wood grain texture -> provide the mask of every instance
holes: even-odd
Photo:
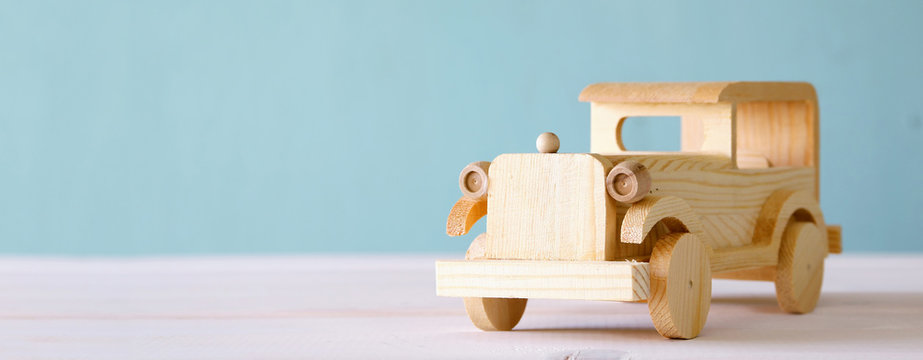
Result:
[[[656,172],[691,171],[710,170],[719,170],[734,169],[728,157],[723,155],[684,153],[662,152],[630,152],[632,153],[600,155],[614,164],[624,161],[631,160],[639,162],[646,167],[649,171]]]
[[[738,153],[760,154],[773,166],[786,166],[819,168],[819,122],[816,99],[808,99],[800,101],[758,101],[739,103],[736,107],[736,121],[737,125],[736,140]],[[738,167],[753,167],[753,163],[742,163],[738,158]],[[819,179],[815,177],[815,193],[819,194]]]
[[[773,102],[760,101],[737,104],[737,141],[738,151],[746,151],[761,154],[774,166],[815,166],[817,160],[815,135],[816,131],[812,105],[805,102]]]
[[[762,206],[771,194],[780,189],[808,191],[813,190],[813,168],[770,168],[766,169],[699,171],[652,172],[655,190],[652,195],[673,196],[683,199],[701,219],[704,229],[711,236],[707,243],[716,248],[736,247],[750,244],[756,219]]]
[[[590,85],[581,93],[580,100],[591,102],[591,152],[609,155],[627,152],[621,138],[622,123],[629,116],[680,116],[682,125],[682,151],[688,153],[711,153],[726,155],[737,168],[765,168],[771,166],[802,166],[819,168],[819,118],[816,92],[811,84],[792,82],[714,82],[710,83],[603,83]],[[819,196],[819,177],[815,174],[814,183],[815,196]]]
[[[838,254],[842,253],[842,227],[838,225],[827,225],[828,248],[828,252],[831,253]]]
[[[677,197],[648,197],[629,208],[623,219],[621,227],[621,242],[637,244],[651,241],[650,232],[657,225],[665,226],[668,232],[688,232],[694,234],[708,247],[711,258],[712,271],[716,273],[743,270],[776,265],[783,232],[790,218],[813,222],[820,228],[824,228],[825,224],[818,205],[808,191],[779,190],[773,193],[757,212],[755,224],[751,227],[740,227],[751,237],[745,246],[727,246],[714,235],[720,235],[724,232],[707,231],[700,218],[684,200]],[[724,231],[732,227],[728,226]]]
[[[484,331],[507,331],[511,330],[518,324],[524,313],[527,303],[527,299],[507,298],[470,298],[464,298],[465,308],[469,318],[475,326]]]
[[[590,154],[504,154],[493,160],[489,174],[491,186],[488,192],[487,257],[493,259],[606,260],[607,243],[615,242],[615,202],[608,197],[605,187],[605,177],[612,165],[607,159]]]
[[[712,261],[712,272],[721,272],[741,270],[769,266],[775,266],[778,262],[779,250],[787,224],[791,221],[799,221],[812,222],[819,228],[826,228],[822,212],[810,192],[804,191],[778,190],[771,195],[761,209],[757,221],[751,244],[741,247],[716,249]]]
[[[742,150],[738,143],[737,160],[737,167],[741,169],[762,169],[771,167],[770,161],[762,153],[746,150]]]
[[[680,116],[683,120],[683,151],[704,154],[713,154],[726,156],[729,160],[734,158],[734,123],[733,119],[734,109],[731,104],[649,104],[627,103],[595,103],[591,104],[591,145],[590,152],[605,155],[614,155],[628,152],[632,149],[626,149],[622,140],[622,125],[627,117],[638,116]],[[695,119],[695,127],[686,127],[689,119]]]
[[[614,163],[631,160],[639,162],[647,167],[652,179],[652,187],[648,198],[673,196],[688,204],[706,236],[698,234],[714,249],[748,246],[752,243],[757,219],[764,204],[771,194],[780,188],[813,193],[814,168],[800,167],[731,170],[727,158],[679,154],[666,155],[661,154],[625,155],[605,156]],[[626,219],[620,219],[621,243],[636,243],[644,237],[646,228],[640,233],[627,237],[634,229],[625,229]],[[642,208],[647,205],[634,204]],[[660,216],[671,216],[665,213]]]
[[[550,261],[526,260],[468,260],[464,261],[436,261],[437,295],[457,297],[530,298],[635,301],[647,299],[649,295],[648,285],[649,276],[647,263],[631,261]]]
[[[646,84],[591,84],[580,97],[591,102],[591,154],[507,154],[494,159],[489,175],[487,234],[477,238],[467,256],[474,261],[437,263],[437,292],[441,295],[480,298],[561,298],[636,301],[650,297],[649,309],[656,328],[665,337],[689,339],[698,336],[709,310],[711,277],[775,281],[780,307],[789,312],[810,312],[816,305],[826,254],[841,251],[840,227],[827,227],[818,203],[819,133],[816,94],[809,83],[688,83]],[[635,152],[626,149],[622,138],[625,119],[636,116],[681,116],[682,126],[681,153]],[[557,145],[547,133],[536,142],[540,152],[549,152]],[[488,315],[472,317],[479,327],[493,329]],[[627,259],[649,261],[642,273]],[[485,312],[482,300],[477,301],[476,311]],[[620,279],[615,288],[607,279]]]
[[[762,267],[717,273],[713,274],[713,278],[719,279],[740,280],[772,281],[775,281],[776,277],[776,266],[766,266]]]
[[[819,298],[823,281],[824,265],[824,259],[827,254],[827,243],[823,234],[813,222],[793,221],[785,229],[780,250],[775,282],[778,304],[786,312],[801,314],[813,311]]]
[[[486,199],[474,199],[463,195],[455,204],[450,211],[446,225],[446,233],[450,236],[459,236],[467,234],[475,223],[481,218],[487,214],[488,209]]]
[[[614,165],[607,175],[606,182],[606,188],[609,195],[618,202],[625,203],[634,203],[638,201],[649,194],[651,186],[651,178],[649,173],[643,165],[637,162],[628,160]]]
[[[728,102],[769,101],[799,101],[816,100],[816,93],[813,86],[809,83],[803,82],[663,82],[641,83],[623,82],[621,83],[598,83],[587,86],[580,94],[579,100],[586,102],[613,103],[657,103],[702,104]]]
[[[658,223],[662,223],[668,227],[671,232],[682,233],[688,232],[705,239],[706,235],[698,217],[687,203],[679,198],[671,196],[650,196],[630,207],[623,220],[621,230],[621,241],[626,243],[639,244],[646,238],[648,234]]]
[[[469,246],[468,250],[466,251],[465,260],[479,260],[487,258],[486,243],[487,233],[482,233],[475,238]]]
[[[813,193],[814,168],[794,167],[755,169],[732,169],[726,157],[702,155],[668,154],[628,154],[597,157],[587,154],[509,154],[497,158],[493,164],[489,205],[487,257],[493,259],[610,260],[649,254],[654,244],[644,243],[653,228],[663,221],[667,230],[674,232],[692,231],[712,249],[724,251],[716,255],[712,262],[715,272],[738,270],[775,264],[778,242],[771,242],[772,230],[799,208],[789,207],[786,214],[778,213],[783,205],[768,201],[780,189],[785,189],[786,194],[801,193],[797,202],[814,219],[823,219]],[[652,187],[645,199],[631,206],[613,201],[603,188],[602,173],[611,164],[631,160],[644,165],[652,178]],[[653,208],[663,198],[674,198]],[[771,210],[766,210],[767,203],[772,203]]]
[[[694,234],[669,234],[657,241],[652,254],[650,266],[650,286],[651,296],[648,302],[650,314],[658,333],[667,338],[690,339],[696,337],[703,328],[709,311],[711,299],[711,276],[708,252],[706,245],[699,241]]]
[[[481,200],[486,199],[489,186],[488,177],[490,162],[484,161],[469,163],[459,174],[459,187],[464,196],[477,200]]]

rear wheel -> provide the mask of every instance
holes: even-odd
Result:
[[[518,324],[525,310],[527,299],[515,298],[464,298],[464,302],[467,314],[474,325],[484,331],[507,331],[511,330]]]
[[[799,314],[813,311],[819,298],[822,285],[824,268],[824,261],[827,251],[825,238],[816,225],[811,222],[794,221],[787,226],[783,234],[776,274],[775,283],[778,305],[786,312]]]
[[[696,337],[703,328],[710,308],[711,290],[711,271],[707,248],[695,235],[687,233],[677,233],[663,236],[655,243],[650,263],[650,299],[648,303],[651,317],[658,332],[664,337],[682,339],[690,339]]]

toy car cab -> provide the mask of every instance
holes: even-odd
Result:
[[[826,254],[841,252],[840,227],[827,225],[819,206],[819,136],[817,99],[813,86],[807,83],[753,82],[711,82],[703,83],[604,83],[589,85],[580,95],[580,100],[591,103],[591,153],[558,154],[558,137],[546,132],[536,141],[541,153],[500,155],[491,162],[475,162],[464,168],[458,181],[463,194],[451,211],[446,225],[449,236],[464,235],[479,218],[487,215],[487,230],[472,242],[464,260],[436,262],[437,295],[463,297],[470,320],[481,330],[511,330],[522,316],[528,298],[647,301],[653,322],[659,334],[671,338],[695,338],[703,328],[710,306],[712,277],[774,281],[779,305],[786,313],[812,312],[819,298]],[[680,116],[682,127],[681,152],[634,152],[624,149],[621,129],[626,118],[637,116]]]

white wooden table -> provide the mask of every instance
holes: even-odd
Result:
[[[517,332],[481,333],[468,322],[460,299],[435,297],[433,256],[398,256],[338,255],[286,257],[191,257],[116,259],[0,258],[0,359],[151,359],[496,358],[559,359],[578,352],[577,358],[742,358],[923,358],[923,256],[830,256],[823,291],[817,311],[808,315],[786,315],[777,310],[772,283],[715,280],[713,302],[706,327],[699,338],[690,341],[664,340],[654,330],[645,304],[574,301],[531,300]]]

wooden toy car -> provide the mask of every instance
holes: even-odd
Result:
[[[591,103],[591,153],[558,154],[559,140],[551,132],[539,135],[536,154],[502,154],[490,162],[471,163],[460,173],[459,184],[464,195],[454,205],[447,220],[447,233],[452,236],[465,235],[479,218],[489,214],[485,231],[472,242],[464,260],[436,262],[437,295],[463,298],[470,320],[481,330],[511,330],[520,320],[528,298],[646,301],[656,330],[666,338],[695,338],[703,328],[710,306],[712,278],[774,281],[779,305],[786,313],[812,312],[820,294],[826,255],[841,252],[841,227],[826,224],[819,205],[819,135],[817,98],[812,84],[789,82],[705,82],[701,83],[598,83],[585,88],[579,100]],[[681,152],[631,152],[622,145],[622,123],[632,116],[680,116],[682,128]]]

